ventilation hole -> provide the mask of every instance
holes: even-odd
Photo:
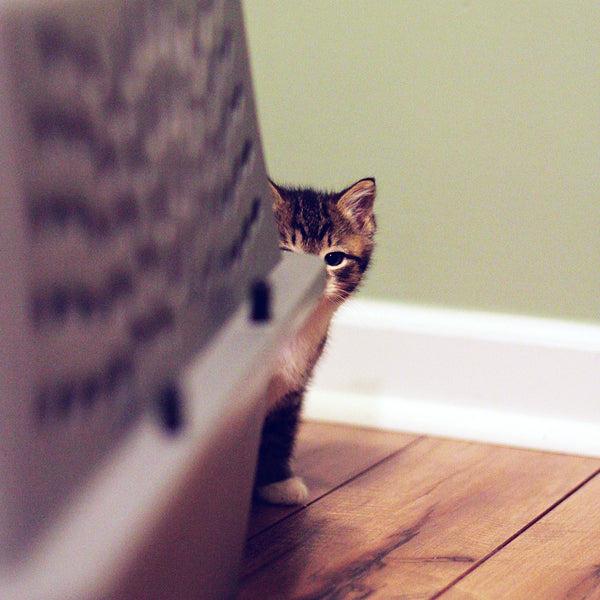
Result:
[[[119,225],[127,226],[132,225],[137,223],[140,217],[139,207],[133,194],[131,193],[125,193],[115,202],[114,211],[114,215]]]
[[[41,139],[55,138],[79,140],[89,143],[92,147],[96,146],[95,141],[95,137],[93,125],[88,116],[81,113],[62,111],[55,108],[45,107],[38,107],[31,115],[31,125],[36,138]]]
[[[133,376],[134,368],[133,361],[129,357],[122,355],[116,356],[108,363],[105,376],[106,388],[108,392],[112,393],[124,384]]]
[[[250,139],[246,139],[240,155],[240,163],[242,167],[245,167],[249,162],[252,155],[253,149],[253,141]]]
[[[73,308],[78,315],[86,320],[90,319],[97,307],[97,299],[94,293],[90,289],[83,287],[76,288],[72,293],[72,302]]]
[[[228,59],[232,54],[233,50],[233,45],[234,39],[232,31],[227,28],[223,33],[222,39],[217,49],[217,56],[220,61],[224,61]]]
[[[152,312],[137,318],[131,323],[131,333],[132,337],[136,342],[143,343],[148,343],[155,339],[158,335],[171,327],[174,323],[174,316],[172,311],[169,307],[161,306],[156,309]]]
[[[50,294],[48,299],[49,303],[49,311],[52,318],[59,321],[63,321],[65,319],[69,306],[69,295],[67,290],[63,288],[55,288]]]
[[[82,70],[87,71],[100,71],[101,60],[96,48],[90,44],[89,40],[76,40],[71,37],[68,32],[62,30],[57,23],[46,22],[38,25],[36,33],[36,40],[43,59],[51,65],[57,60],[63,58],[69,59]]]
[[[161,423],[165,431],[171,434],[178,432],[181,428],[183,424],[182,404],[179,391],[176,385],[170,384],[160,392],[158,400],[158,408]]]
[[[53,59],[66,52],[65,49],[70,44],[67,44],[65,32],[60,29],[58,25],[54,23],[46,22],[38,25],[36,33],[36,38],[37,44],[44,58]]]
[[[40,198],[30,199],[28,203],[28,215],[30,224],[35,231],[47,226],[52,226],[65,227],[71,216],[71,203],[66,197],[52,197],[48,198]]]
[[[230,102],[230,110],[232,113],[236,113],[242,105],[244,97],[244,89],[243,84],[239,83],[234,86],[231,97]]]
[[[81,404],[86,408],[90,408],[98,399],[102,392],[102,385],[99,377],[95,375],[91,375],[84,379],[81,385]]]
[[[111,232],[112,228],[110,220],[108,216],[98,211],[93,211],[90,207],[83,205],[76,206],[74,213],[76,218],[79,223],[87,232],[92,237],[106,238]]]
[[[67,222],[72,215],[72,204],[67,198],[53,198],[48,203],[46,217],[49,222],[61,226],[65,226]]]
[[[250,213],[250,222],[253,224],[257,221],[260,214],[261,204],[261,200],[257,197],[253,200]]]
[[[250,290],[251,312],[251,320],[255,322],[264,322],[270,320],[271,316],[271,292],[270,287],[264,280],[256,280],[251,286]]]
[[[96,166],[99,171],[105,171],[113,169],[117,166],[118,160],[117,149],[110,145],[106,144],[96,148],[95,153],[94,152]]]
[[[146,242],[136,250],[136,257],[137,263],[142,270],[150,270],[154,269],[159,265],[160,259],[160,255],[157,247],[151,242]]]
[[[112,227],[108,216],[92,207],[93,201],[84,197],[57,194],[36,198],[30,198],[28,202],[28,217],[30,225],[34,231],[55,227],[63,230],[70,225],[78,226],[83,229],[89,237],[106,237],[111,233]]]
[[[127,272],[119,270],[115,270],[109,277],[107,285],[107,292],[110,303],[123,298],[132,295],[134,291],[134,285],[132,276]]]

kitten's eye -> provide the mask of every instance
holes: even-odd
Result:
[[[292,250],[288,248],[284,247],[280,247],[280,251],[291,252],[292,252]]]
[[[342,263],[346,256],[345,253],[338,251],[327,253],[324,258],[326,264],[333,267],[338,266]]]

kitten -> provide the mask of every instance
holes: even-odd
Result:
[[[256,493],[259,498],[272,504],[302,504],[308,500],[308,490],[302,479],[293,475],[290,465],[304,393],[315,365],[322,353],[327,337],[330,321],[337,308],[358,287],[369,264],[373,249],[376,226],[373,208],[376,192],[375,179],[367,178],[338,193],[324,193],[312,189],[286,188],[270,182],[273,208],[280,236],[281,250],[318,255],[324,260],[327,272],[326,287],[316,306],[294,338],[283,350],[267,390],[267,415],[263,426],[256,480]]]

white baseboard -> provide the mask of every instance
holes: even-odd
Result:
[[[340,309],[332,326],[329,344],[318,368],[305,407],[305,418],[332,421],[545,450],[600,457],[600,326],[540,318],[416,307],[366,300],[353,300]]]

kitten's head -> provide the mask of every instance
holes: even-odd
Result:
[[[321,192],[313,189],[282,187],[271,182],[274,212],[279,231],[281,250],[319,255],[325,262],[327,273],[327,282],[324,295],[328,300],[338,303],[343,301],[358,287],[369,264],[374,245],[374,237],[376,226],[373,208],[376,192],[375,180],[367,177],[338,193]]]

